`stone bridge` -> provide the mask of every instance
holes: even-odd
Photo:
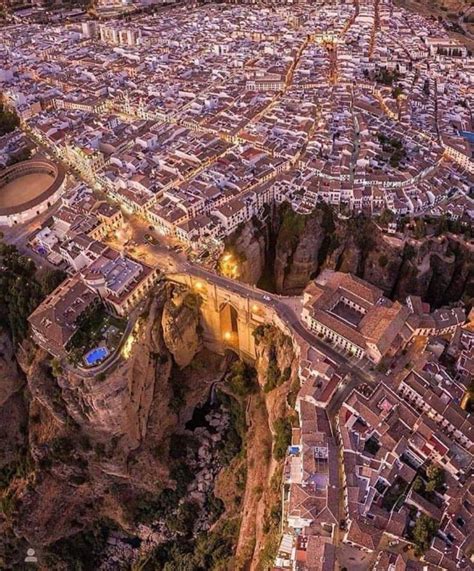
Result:
[[[341,375],[350,373],[356,382],[372,382],[372,374],[359,362],[355,362],[345,354],[338,351],[335,347],[328,345],[306,328],[300,317],[301,305],[301,297],[290,298],[269,293],[252,286],[220,276],[192,264],[186,264],[186,272],[167,274],[166,279],[186,286],[192,291],[200,295],[202,299],[201,314],[204,342],[209,349],[221,354],[230,349],[237,353],[241,358],[252,363],[257,356],[253,332],[260,325],[266,324],[275,326],[292,339],[294,350],[300,361],[300,365],[306,365],[313,361],[323,360],[337,366]]]
[[[204,342],[210,350],[221,353],[229,349],[234,351],[245,360],[250,361],[254,360],[256,356],[253,332],[259,325],[275,322],[275,312],[273,308],[268,306],[269,296],[266,301],[262,298],[265,293],[244,284],[232,284],[232,289],[226,284],[219,284],[219,276],[213,276],[212,280],[205,276],[179,273],[166,276],[169,280],[186,286],[192,291],[200,295],[202,300],[201,311],[201,322],[203,329]]]

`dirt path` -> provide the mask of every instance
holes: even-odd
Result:
[[[256,564],[254,556],[255,549],[258,542],[257,538],[260,533],[261,520],[263,517],[264,503],[261,499],[271,477],[272,469],[272,458],[271,454],[272,440],[264,398],[260,393],[250,397],[247,409],[247,480],[242,509],[242,519],[236,552],[236,570],[252,570]]]

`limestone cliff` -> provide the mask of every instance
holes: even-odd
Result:
[[[293,412],[294,398],[299,387],[298,372],[298,360],[289,337],[273,326],[261,326],[255,331],[256,351],[255,369],[259,388],[257,393],[252,395],[247,404],[247,485],[245,490],[239,538],[237,546],[236,569],[256,569],[265,568],[273,562],[264,558],[273,548],[272,544],[278,541],[279,533],[278,520],[274,520],[270,514],[278,511],[282,470],[282,457],[276,453],[277,441],[275,426],[284,419],[286,423]]]
[[[269,286],[278,293],[293,295],[301,293],[305,286],[325,268],[352,273],[379,287],[390,297],[403,300],[410,294],[419,295],[434,307],[445,305],[462,299],[467,304],[474,296],[474,248],[469,243],[450,234],[418,240],[411,239],[403,240],[388,236],[381,231],[374,221],[362,216],[350,219],[337,217],[330,208],[322,203],[308,216],[296,215],[286,203],[274,212],[269,225],[269,231],[258,230],[260,237],[265,236],[265,249],[261,244],[262,237],[258,242],[258,249],[266,251],[265,267],[272,273],[262,287]],[[239,233],[243,236],[251,236],[256,230],[254,221],[250,221]],[[255,284],[256,273],[251,281]]]
[[[171,298],[167,300],[164,306],[162,318],[162,324],[164,341],[168,349],[172,354],[174,359],[178,366],[183,367],[188,365],[201,347],[201,341],[199,319],[199,310],[200,298],[187,290],[175,285],[172,289],[172,294]]]
[[[14,461],[19,451],[26,444],[27,422],[27,408],[22,393],[25,383],[25,378],[17,364],[12,344],[6,332],[0,329],[0,468]]]
[[[93,525],[105,518],[124,530],[138,534],[131,507],[142,494],[153,493],[169,480],[168,441],[181,422],[172,400],[180,383],[186,383],[186,374],[178,378],[174,371],[190,361],[200,347],[198,322],[200,306],[191,304],[196,300],[181,289],[175,291],[169,286],[163,286],[150,300],[147,310],[136,320],[124,358],[119,359],[104,372],[93,375],[72,370],[66,363],[58,363],[27,341],[14,352],[7,336],[0,336],[0,370],[3,382],[0,391],[1,468],[13,452],[22,451],[21,470],[8,471],[9,479],[0,494],[2,505],[8,506],[0,516],[0,532],[10,537],[16,536],[16,545],[25,540],[41,554],[43,548]],[[193,382],[189,393],[196,403],[207,393],[210,380],[205,383]],[[193,407],[186,394],[182,401],[186,407]]]
[[[254,219],[248,224],[243,225],[231,236],[230,236],[226,245],[226,253],[232,253],[237,264],[238,279],[244,283],[255,284],[259,281],[264,271],[267,254],[266,250],[268,241],[266,227],[259,221]],[[222,273],[226,274],[224,266]]]
[[[311,278],[315,276],[324,262],[324,255],[330,246],[331,236],[335,229],[334,222],[324,209],[315,210],[311,216],[303,217],[294,213],[289,206],[285,204],[279,210],[277,214],[277,227],[274,268],[274,280],[276,291],[287,294],[292,294],[301,292]]]

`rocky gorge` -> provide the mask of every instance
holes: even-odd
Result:
[[[410,294],[420,296],[434,307],[438,307],[462,300],[471,306],[474,295],[474,247],[471,241],[462,239],[450,233],[428,236],[417,239],[411,236],[402,239],[388,234],[373,220],[361,215],[354,218],[339,217],[331,207],[321,202],[309,215],[296,214],[286,202],[268,212],[264,222],[255,218],[238,228],[228,240],[226,252],[232,252],[239,264],[239,279],[278,293],[288,295],[300,294],[309,282],[325,268],[352,273],[381,288],[386,295],[394,299],[403,300]]]
[[[297,383],[297,363],[289,339],[272,327],[256,331],[257,361],[248,365],[231,355],[216,355],[205,348],[201,334],[199,297],[183,287],[162,282],[150,298],[147,307],[137,319],[126,353],[106,371],[93,375],[81,374],[51,357],[26,338],[15,346],[6,328],[1,332],[0,357],[1,386],[0,399],[0,567],[7,569],[19,568],[29,547],[34,549],[42,569],[126,569],[135,563],[145,569],[173,569],[185,559],[197,569],[257,569],[258,562],[269,555],[278,525],[278,506],[282,456],[274,451],[286,443],[292,409],[287,396]],[[217,400],[196,425],[196,413],[209,404],[211,397]],[[285,419],[284,435],[278,423]]]

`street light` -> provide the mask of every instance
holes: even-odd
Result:
[[[228,341],[231,339],[232,335],[232,333],[227,331],[227,332],[224,333],[224,339]]]

